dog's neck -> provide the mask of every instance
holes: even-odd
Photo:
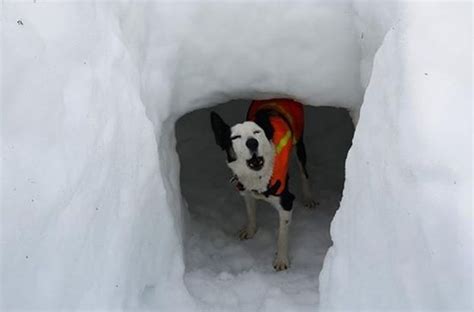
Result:
[[[237,177],[239,182],[243,185],[246,190],[255,191],[262,193],[267,191],[269,183],[273,173],[275,153],[275,149],[272,143],[272,152],[268,155],[264,155],[264,165],[261,170],[257,171],[251,170],[247,165],[246,160],[237,160],[227,164],[230,168]]]

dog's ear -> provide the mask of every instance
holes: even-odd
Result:
[[[264,131],[267,138],[270,142],[273,138],[274,132],[273,126],[271,124],[268,113],[264,111],[260,111],[259,113],[258,111],[255,117],[255,123],[261,127]]]
[[[223,150],[227,150],[231,145],[230,135],[231,135],[230,127],[228,126],[218,114],[213,111],[212,111],[210,115],[211,119],[211,123],[212,129],[214,133],[216,142]]]

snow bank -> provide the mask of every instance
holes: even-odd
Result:
[[[140,75],[121,38],[117,18],[109,8],[86,4],[67,5],[35,3],[6,3],[3,8],[3,48],[2,90],[2,235],[1,239],[2,265],[2,309],[118,309],[126,307],[143,307],[152,299],[155,306],[170,309],[180,302],[186,305],[182,280],[183,264],[179,232],[169,209],[163,200],[166,195],[160,173],[153,127],[146,115],[140,96]]]
[[[395,11],[379,4],[375,9],[359,4],[316,2],[201,3],[195,2],[46,3],[5,1],[2,11],[2,223],[1,306],[5,309],[112,309],[153,308],[163,310],[191,310],[196,307],[183,282],[183,214],[178,176],[180,168],[175,150],[174,123],[183,113],[231,99],[289,95],[312,105],[333,105],[357,110],[362,100],[363,88],[369,85],[349,161],[343,206],[332,227],[335,245],[328,256],[321,280],[322,302],[325,307],[451,307],[466,307],[471,290],[471,204],[470,149],[457,146],[470,141],[471,123],[465,120],[470,112],[470,28],[469,8],[451,5],[399,5]],[[389,29],[370,76],[371,59],[385,31]],[[360,30],[366,28],[366,43],[361,43]],[[388,15],[393,22],[381,22]]]
[[[376,56],[352,146],[346,164],[346,183],[341,206],[334,219],[331,230],[334,245],[328,253],[320,278],[321,306],[326,309],[377,310],[389,309],[472,310],[472,252],[473,248],[472,215],[472,70],[469,65],[472,57],[471,8],[469,3],[433,3],[397,5],[394,22],[390,27]],[[361,20],[383,22],[384,12],[356,6]]]

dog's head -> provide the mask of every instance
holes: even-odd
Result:
[[[252,174],[260,171],[269,166],[273,163],[274,153],[274,148],[271,139],[272,134],[271,130],[263,125],[263,127],[256,123],[251,121],[247,121],[237,124],[232,127],[228,126],[216,112],[211,112],[211,123],[217,144],[226,152],[228,165],[237,174]]]

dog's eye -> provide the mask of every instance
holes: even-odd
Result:
[[[257,130],[252,133],[257,134],[261,132],[260,130]]]
[[[234,136],[233,136],[229,139],[234,140],[242,137],[240,136],[242,135],[236,135]]]

